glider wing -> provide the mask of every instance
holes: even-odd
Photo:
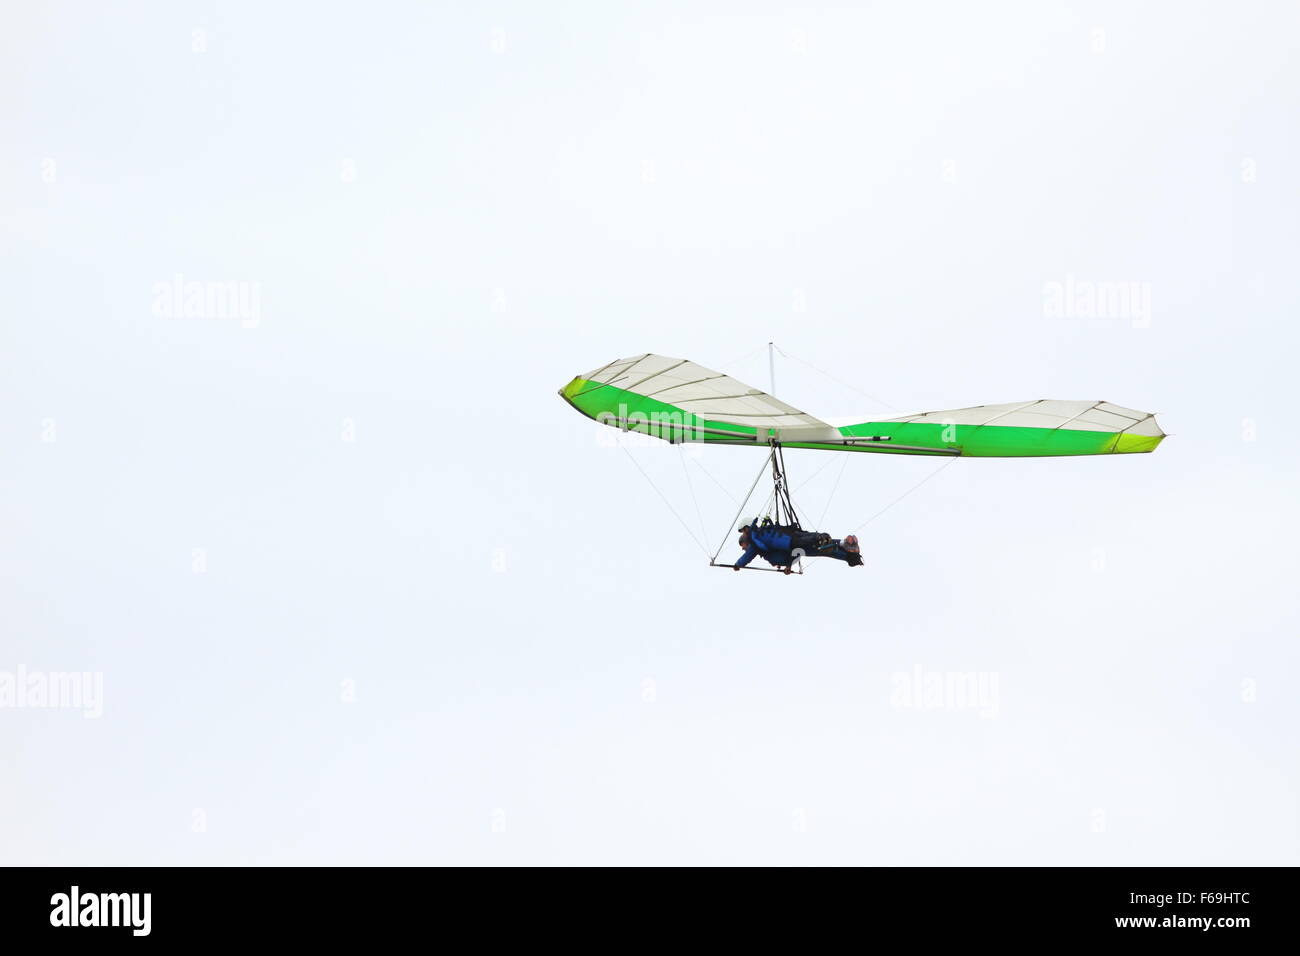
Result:
[[[786,447],[896,454],[986,457],[1038,457],[1151,452],[1165,436],[1154,415],[1101,401],[1039,400],[929,412],[841,427],[832,426],[744,383],[686,360],[648,354],[613,362],[575,378],[559,394],[578,411],[606,425],[653,435],[671,442],[700,441],[712,444],[766,445],[775,440]]]

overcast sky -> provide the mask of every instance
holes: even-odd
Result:
[[[388,3],[359,7],[181,3],[9,5],[0,32],[0,522],[0,862],[33,864],[332,863],[1297,864],[1297,450],[1293,425],[1300,300],[1300,8],[1292,3],[763,4],[749,3]],[[688,358],[766,389],[768,341],[777,343],[776,394],[832,422],[1035,398],[1098,399],[1157,413],[1170,436],[1154,455],[958,462],[792,451],[786,459],[803,515],[837,536],[861,528],[866,567],[818,566],[801,578],[712,570],[704,559],[722,540],[762,452],[619,441],[555,395],[572,376],[644,351]],[[56,708],[4,691],[73,673],[90,675]],[[972,685],[977,698],[913,692]]]

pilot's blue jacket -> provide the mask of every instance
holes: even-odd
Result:
[[[780,530],[777,525],[759,526],[756,519],[749,524],[751,545],[734,565],[739,568],[748,565],[754,557],[761,554],[767,562],[775,566],[790,566],[793,562],[791,551],[793,542],[790,536]]]

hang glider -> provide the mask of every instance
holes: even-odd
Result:
[[[741,519],[765,471],[771,467],[770,508],[756,535],[745,525],[741,547],[765,540],[801,544],[798,550],[770,543],[765,558],[786,573],[802,573],[803,557],[823,556],[832,541],[831,555],[847,559],[837,539],[803,529],[790,496],[782,449],[787,448],[948,457],[1040,457],[1144,453],[1153,451],[1165,436],[1153,415],[1103,401],[1037,400],[928,412],[837,427],[814,417],[762,391],[690,361],[649,354],[617,360],[571,380],[558,394],[587,417],[615,428],[646,434],[678,445],[684,442],[763,447],[768,455],[709,564],[742,570],[753,554],[733,564],[717,562],[736,521]],[[774,526],[774,535],[764,540],[763,529]],[[811,553],[801,546],[810,541],[818,545]],[[851,543],[856,557],[857,538],[844,538]]]
[[[883,454],[979,457],[1037,457],[1145,453],[1153,451],[1165,437],[1154,415],[1103,401],[1037,400],[928,412],[840,427],[830,425],[766,393],[690,361],[649,354],[615,361],[571,380],[558,394],[582,414],[613,427],[647,434],[669,441],[847,451]]]

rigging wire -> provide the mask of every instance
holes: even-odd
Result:
[[[855,533],[875,520],[947,468],[961,457],[955,455],[948,458],[944,463],[870,517],[853,529],[851,533]]]
[[[797,493],[806,487],[835,462],[835,456],[829,454],[823,463],[809,476],[794,489],[794,493]]]
[[[731,499],[733,503],[738,503],[735,497],[712,473],[708,471],[698,459],[692,459],[697,466],[709,479]]]
[[[739,358],[726,363],[723,363],[716,367],[724,369],[735,366],[747,361],[755,356],[768,349],[771,343],[767,345],[761,346],[757,349]]]
[[[824,521],[844,473],[849,459],[849,453],[841,453],[842,464],[824,508],[818,520],[817,527],[824,527]]]
[[[954,462],[958,460],[960,456],[952,456],[942,464],[883,507],[849,532],[849,534],[855,534],[874,521],[911,494],[946,469]]]
[[[779,346],[774,346],[782,356],[797,361],[815,371],[845,387],[853,390],[892,411],[898,412],[901,411],[892,405],[856,386],[851,384],[799,357],[788,354]]]
[[[707,531],[698,499],[695,493],[685,458],[683,444],[679,442],[677,445],[679,449],[679,456],[688,487],[692,498],[700,525],[701,531],[701,545],[704,538],[707,538]]]
[[[702,544],[668,499],[632,455],[621,441],[619,446],[653,489],[669,508],[691,538],[706,556],[708,556],[707,548]]]

